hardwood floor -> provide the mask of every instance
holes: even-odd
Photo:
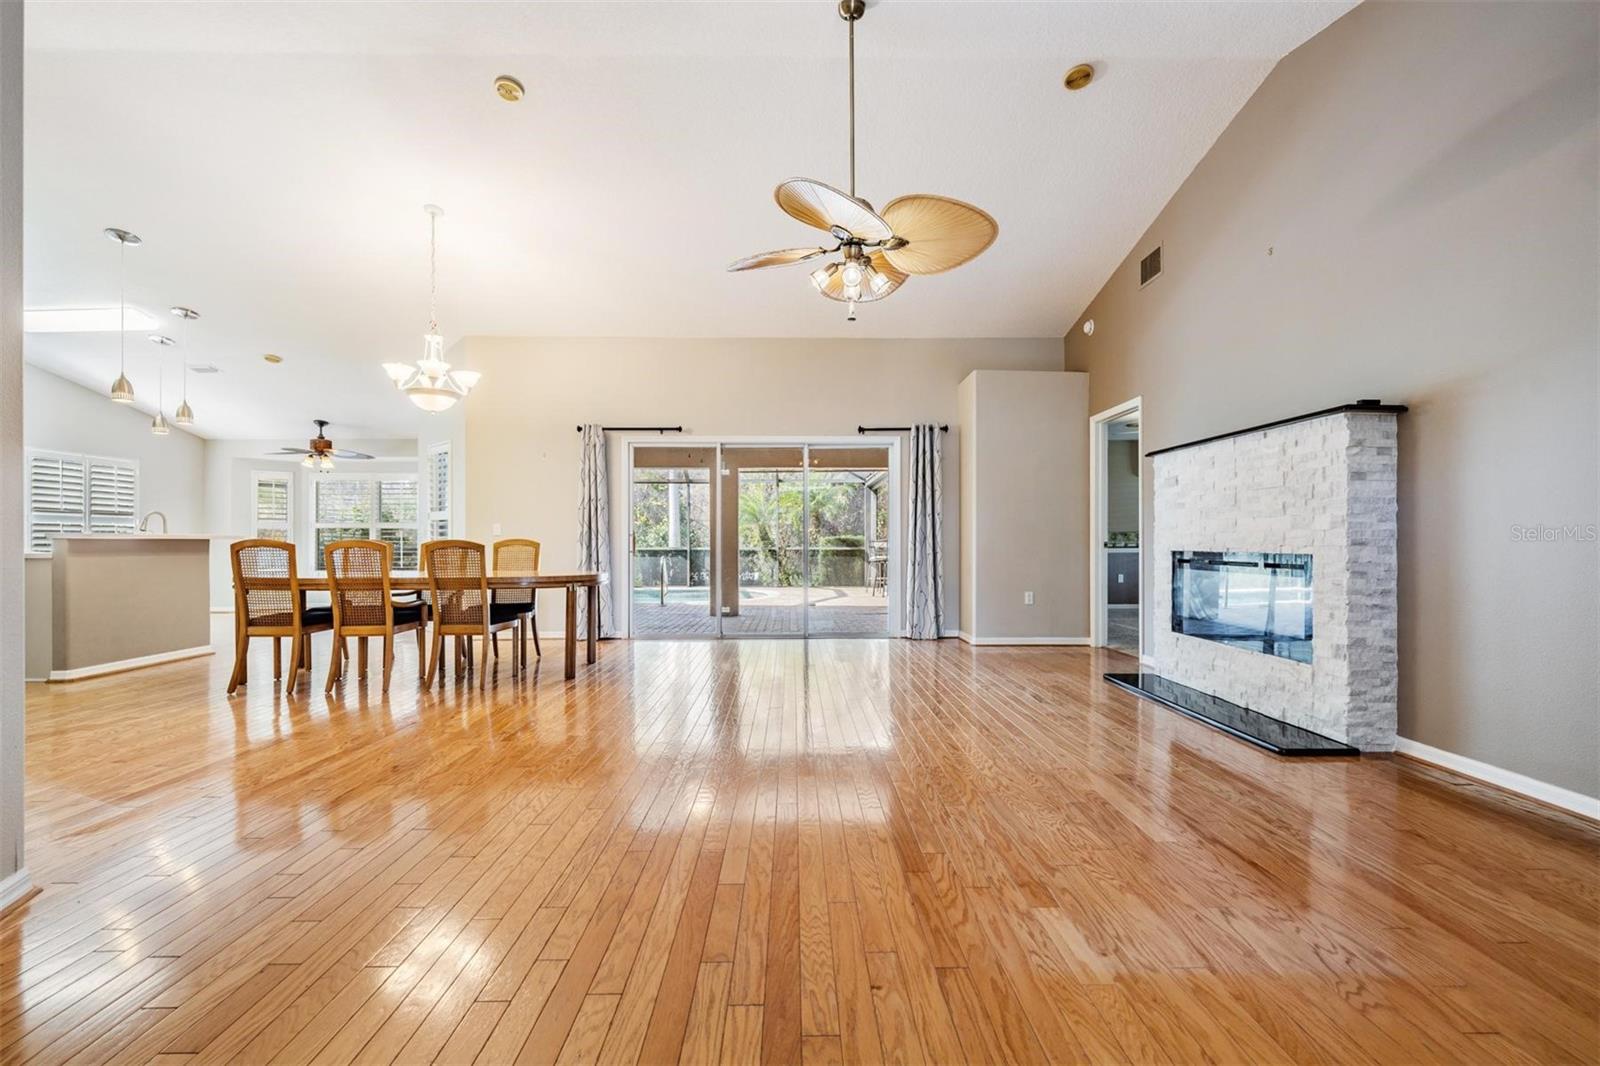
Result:
[[[1600,829],[1401,759],[1279,760],[1100,682],[1100,672],[1131,660],[1077,649],[973,649],[951,641],[613,643],[570,684],[547,646],[543,668],[513,681],[507,659],[487,691],[454,681],[420,699],[403,656],[387,701],[376,677],[325,698],[316,684],[287,699],[271,685],[270,648],[255,648],[249,688],[227,699],[228,655],[68,685],[28,688],[29,866],[44,892],[0,924],[0,1058],[7,1062],[1112,1062],[1572,1062],[1600,1057]]]

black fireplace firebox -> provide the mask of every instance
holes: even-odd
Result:
[[[1313,626],[1312,556],[1308,554],[1188,551],[1172,552],[1172,631],[1306,663],[1312,662]]]

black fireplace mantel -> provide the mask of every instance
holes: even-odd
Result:
[[[1342,413],[1404,413],[1409,409],[1404,404],[1387,404],[1377,400],[1365,399],[1317,411],[1277,420],[1158,449],[1145,453],[1146,458],[1234,437]]]

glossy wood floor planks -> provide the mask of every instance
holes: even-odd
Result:
[[[348,678],[326,700],[314,685],[288,698],[271,685],[270,648],[254,649],[253,684],[225,698],[227,655],[28,692],[28,866],[44,892],[0,923],[0,1063],[171,1063],[1560,1062],[1600,1060],[1600,828],[1403,759],[1280,760],[1101,682],[1125,658],[1081,649],[1008,649],[891,641],[609,643],[595,667],[565,682],[556,655],[517,679],[501,668],[485,689],[453,680],[431,693]],[[402,647],[396,678],[415,672]]]

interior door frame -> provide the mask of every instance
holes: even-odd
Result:
[[[901,470],[902,438],[898,435],[674,435],[667,439],[655,433],[616,433],[621,460],[611,473],[612,499],[621,503],[611,511],[612,573],[626,576],[613,600],[617,631],[632,639],[633,554],[630,548],[634,450],[643,447],[713,447],[717,449],[712,505],[714,523],[724,503],[720,490],[721,450],[724,446],[855,447],[885,447],[888,452],[888,477],[890,506],[886,597],[888,614],[885,637],[905,636],[901,590],[902,568],[896,565],[903,550],[903,525],[906,502],[903,498]],[[789,637],[724,634],[718,615],[718,639],[811,639],[809,632]],[[716,539],[712,562],[713,574],[720,575],[721,538]],[[806,591],[809,600],[809,553],[804,554],[807,578]],[[847,636],[823,635],[817,639],[860,639]],[[714,600],[718,593],[714,579],[711,594]],[[674,639],[651,634],[647,639]],[[618,566],[618,552],[623,555],[624,565]],[[809,491],[805,492],[806,506],[809,515]]]
[[[1091,522],[1089,599],[1090,643],[1092,647],[1105,647],[1108,633],[1105,542],[1108,534],[1106,482],[1108,430],[1111,423],[1134,415],[1138,415],[1139,427],[1136,450],[1142,448],[1143,429],[1142,396],[1135,397],[1089,416],[1089,473]],[[1140,576],[1138,611],[1139,658],[1143,658],[1143,640],[1147,601],[1143,564],[1145,555],[1144,516],[1143,454],[1139,451],[1140,468],[1138,569]]]

